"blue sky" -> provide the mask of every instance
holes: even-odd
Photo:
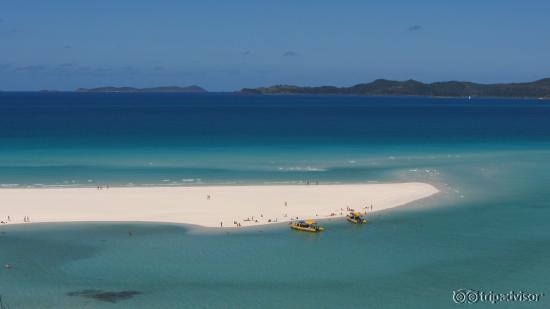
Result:
[[[433,1],[308,1],[251,1],[235,0],[231,1],[105,0],[84,1],[68,0],[33,1],[21,0],[1,0],[0,5],[0,89],[7,90],[69,89],[109,85],[142,87],[149,86],[198,84],[212,91],[230,91],[245,87],[267,86],[274,84],[323,85],[351,85],[379,78],[404,80],[411,78],[427,82],[443,80],[468,80],[480,82],[528,81],[550,76],[550,1],[495,1],[491,0]]]

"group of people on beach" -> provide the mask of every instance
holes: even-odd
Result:
[[[342,216],[344,213],[344,209],[340,207],[340,210],[336,209],[335,212],[331,212],[327,217],[332,217],[337,216],[337,213]],[[258,223],[258,218],[253,216],[245,218],[241,221],[245,222],[251,222]],[[373,205],[371,204],[361,208],[364,210],[364,214],[366,215],[368,210],[373,210]],[[243,225],[238,221],[234,219],[233,225],[237,227],[241,227]],[[278,218],[273,219],[267,219],[267,223],[274,223],[278,222]],[[355,209],[348,206],[346,206],[346,212],[355,212]],[[288,213],[283,213],[282,218],[288,218]],[[284,200],[284,206],[288,208],[288,202]],[[295,217],[290,218],[298,220],[300,218],[297,216]],[[223,222],[220,222],[220,227],[223,227]],[[210,194],[207,197],[208,201],[210,198]],[[314,215],[318,218],[318,213]],[[263,214],[261,214],[260,217],[263,218]]]
[[[5,220],[0,221],[0,224],[7,224],[11,222],[12,220],[11,221],[11,216],[7,216],[7,221],[3,221]],[[24,222],[29,223],[30,221],[30,217],[28,216],[24,216],[23,221]]]
[[[318,181],[312,182],[308,180],[306,181],[306,185],[309,185],[314,183],[315,185],[319,185],[319,182]]]
[[[331,212],[327,217],[332,217],[337,216],[337,213],[342,216],[344,213],[344,209],[340,208],[339,212],[336,208],[335,212]],[[258,218],[255,219],[254,216],[245,218],[241,221],[246,222],[250,222],[259,223]],[[363,207],[365,216],[367,214],[367,210],[373,210],[373,204]],[[233,225],[237,227],[241,227],[243,225],[238,221],[234,219]],[[274,223],[278,222],[278,218],[273,219],[269,218],[266,223]],[[353,212],[356,210],[346,205],[346,212]],[[206,200],[211,200],[212,198],[211,194],[206,194]],[[284,206],[288,208],[288,201],[284,201]],[[288,218],[288,214],[284,213],[282,218]],[[220,228],[223,228],[223,220],[220,223]],[[306,181],[307,186],[311,184],[310,181]],[[295,219],[298,220],[300,218],[296,215]],[[263,214],[260,214],[260,217],[263,218]],[[318,218],[318,213],[314,215]],[[318,181],[316,181],[315,184],[318,185]],[[291,219],[294,219],[292,216]]]

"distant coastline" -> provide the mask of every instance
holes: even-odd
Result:
[[[399,81],[382,79],[378,79],[372,82],[357,84],[349,87],[323,86],[301,86],[281,84],[267,87],[245,88],[231,92],[222,92],[244,95],[345,95],[368,96],[415,96],[439,98],[516,98],[550,100],[550,78],[545,78],[532,82],[483,84],[465,81],[450,81],[425,83],[414,80]],[[208,93],[223,93],[221,92],[210,92],[198,85],[184,86],[166,86],[139,88],[135,87],[121,87],[109,86],[90,88],[78,88],[72,91],[44,89],[36,92],[47,93],[69,92],[86,93]],[[12,91],[0,90],[0,92],[27,92],[25,91]]]
[[[110,86],[93,88],[80,88],[76,89],[76,92],[82,92],[105,93],[205,93],[208,91],[203,88],[196,85],[183,87],[173,86],[156,87],[146,88],[122,87],[114,87]]]
[[[427,83],[423,83],[415,80],[399,81],[378,79],[370,83],[359,84],[349,87],[322,86],[316,87],[304,87],[292,85],[277,85],[269,87],[251,88],[244,88],[238,92],[244,94],[277,94],[281,95],[290,94],[342,95],[388,96],[419,96],[442,97],[484,97],[507,98],[527,98],[550,99],[550,77],[532,82],[518,83],[483,84],[468,82],[454,81]]]

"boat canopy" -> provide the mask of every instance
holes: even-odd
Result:
[[[306,220],[305,223],[307,224],[311,224],[309,225],[314,224],[317,223],[313,220]]]

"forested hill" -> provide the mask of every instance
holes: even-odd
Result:
[[[453,97],[466,97],[470,96],[481,97],[518,97],[541,98],[550,98],[550,77],[533,82],[519,83],[483,84],[468,82],[454,81],[427,83],[423,83],[415,80],[399,81],[380,79],[374,81],[370,83],[359,84],[349,87],[322,86],[318,87],[304,87],[289,85],[278,85],[270,87],[252,88],[244,88],[239,93],[252,94],[340,94],[363,95],[386,95],[405,96],[409,95],[420,96]]]

